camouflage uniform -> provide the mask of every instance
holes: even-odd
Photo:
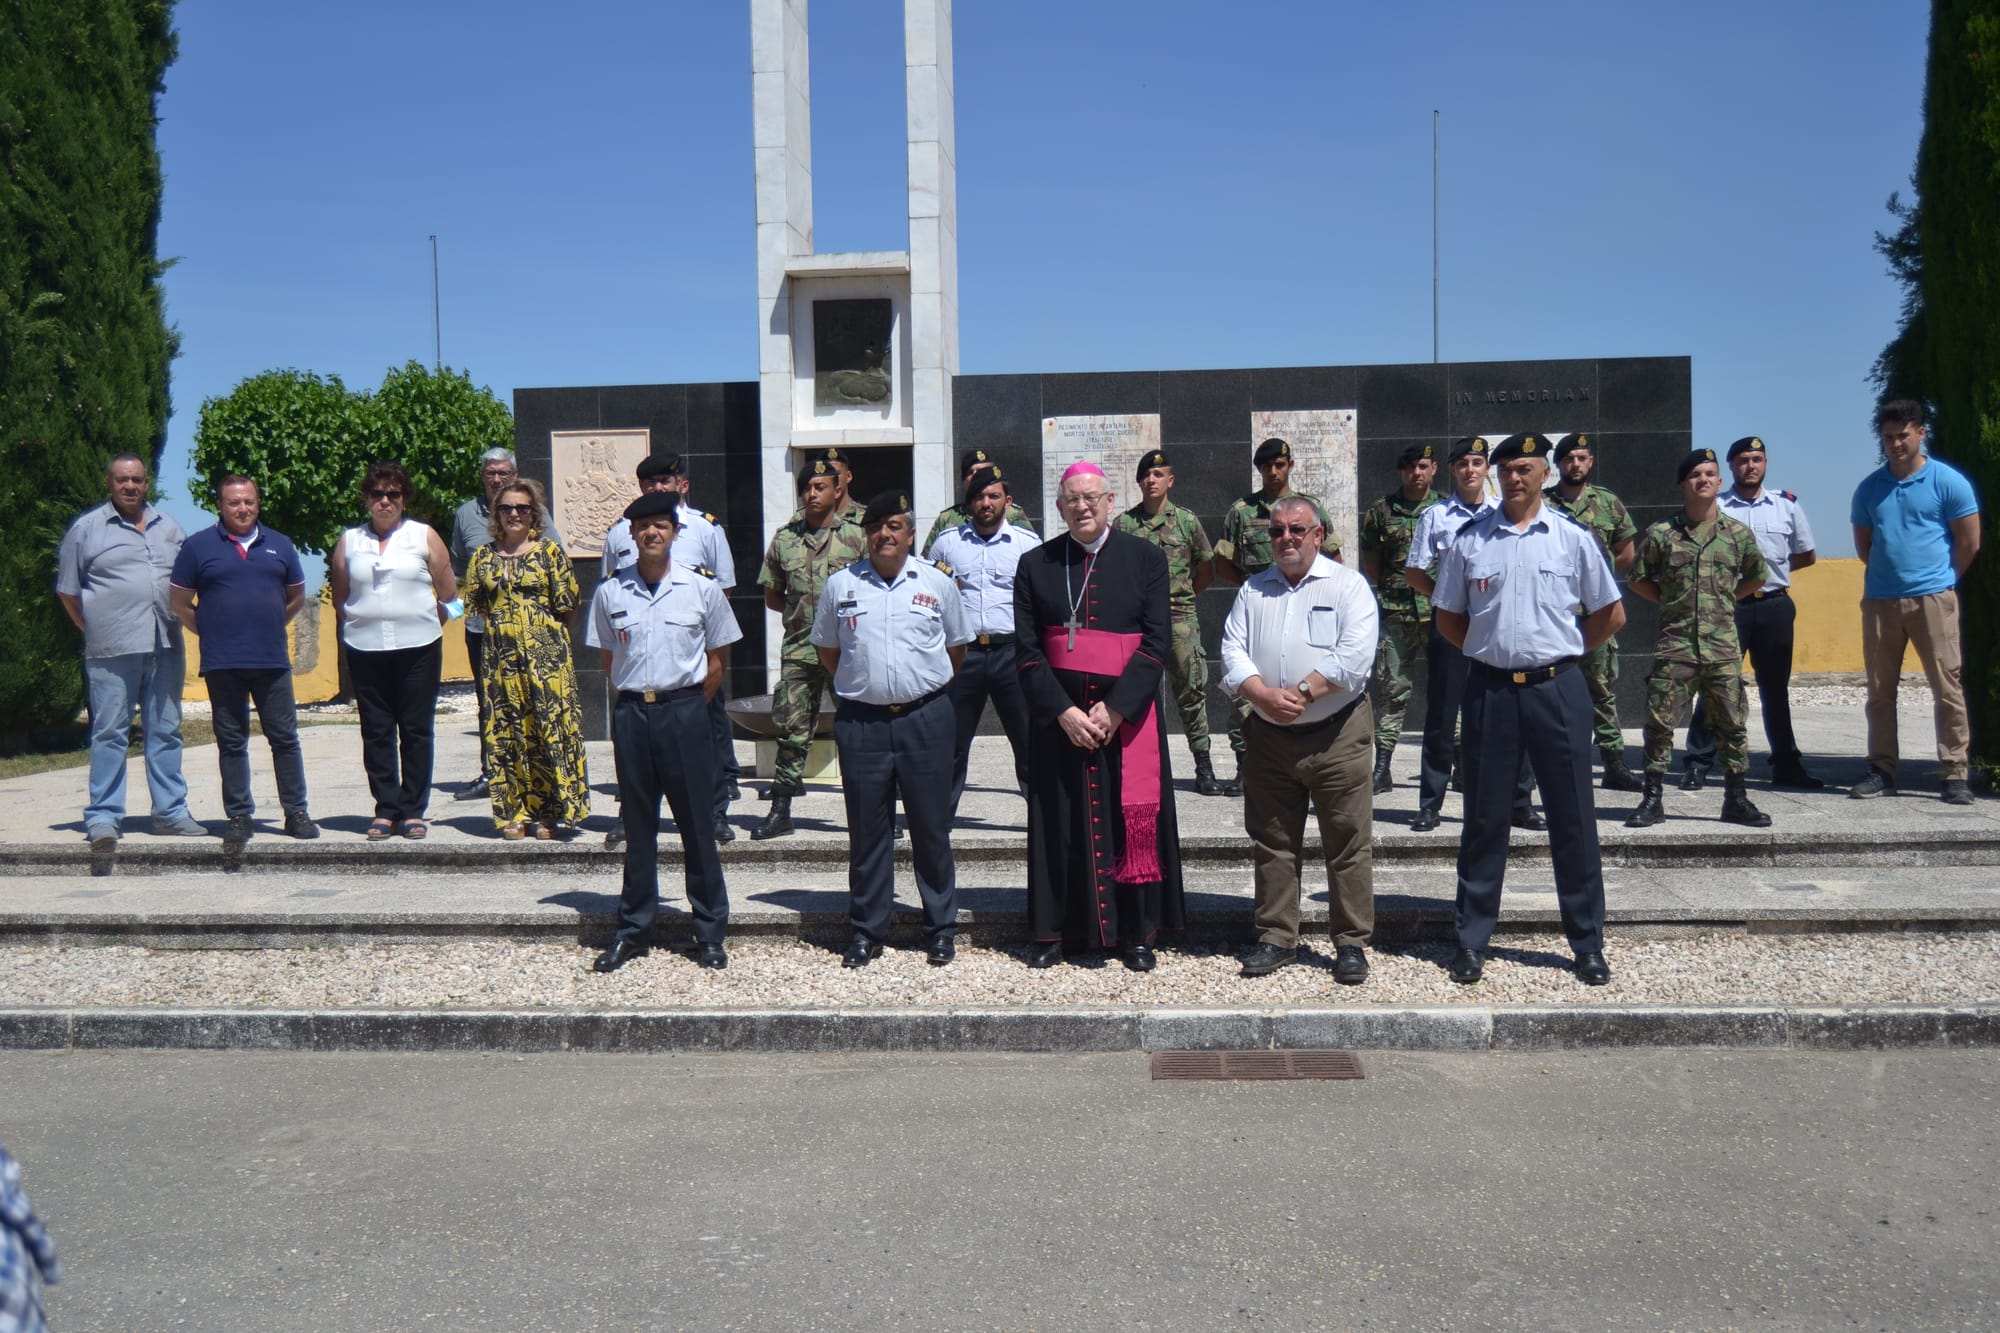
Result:
[[[1360,549],[1364,564],[1373,558],[1378,568],[1377,586],[1381,633],[1371,686],[1371,706],[1376,718],[1375,742],[1378,754],[1393,752],[1398,743],[1413,688],[1410,670],[1424,654],[1431,610],[1428,598],[1408,586],[1403,572],[1419,516],[1439,500],[1431,491],[1415,502],[1406,500],[1399,489],[1379,499],[1364,513],[1360,526]]]
[[[942,534],[971,520],[970,511],[961,505],[955,504],[938,513],[923,543],[919,554],[925,558],[929,558],[933,545]],[[1019,505],[1010,500],[1004,512],[1002,521],[1005,526],[1016,526],[1033,531],[1025,512]]]
[[[1225,515],[1221,538],[1215,543],[1214,554],[1231,561],[1244,580],[1272,565],[1273,559],[1268,525],[1272,506],[1282,499],[1296,497],[1311,502],[1324,532],[1321,553],[1338,560],[1341,553],[1330,519],[1320,501],[1312,495],[1288,489],[1280,495],[1267,499],[1260,490],[1246,495],[1234,503]],[[1239,697],[1232,702],[1231,717],[1228,733],[1233,752],[1240,760],[1244,753],[1243,724],[1250,712],[1250,705]]]
[[[859,516],[841,513],[827,529],[812,529],[800,517],[784,525],[773,537],[758,580],[760,588],[777,590],[783,598],[780,676],[773,693],[772,718],[778,734],[774,792],[796,792],[802,789],[804,766],[816,723],[822,693],[831,683],[808,636],[821,593],[830,574],[865,556],[867,546]]]
[[[1196,608],[1193,580],[1195,566],[1212,561],[1214,550],[1198,517],[1168,501],[1164,502],[1158,515],[1149,517],[1141,504],[1118,516],[1115,528],[1157,546],[1167,558],[1169,578],[1171,649],[1167,669],[1191,754],[1206,756],[1210,748],[1206,697],[1207,673]]]
[[[1654,583],[1659,589],[1661,614],[1656,663],[1648,681],[1648,715],[1645,727],[1645,773],[1649,779],[1663,777],[1671,762],[1674,719],[1692,692],[1702,698],[1724,775],[1741,776],[1748,768],[1741,653],[1735,621],[1736,587],[1742,580],[1767,578],[1769,570],[1749,528],[1725,515],[1694,525],[1683,514],[1649,528],[1640,543],[1630,579]]]
[[[1622,501],[1602,487],[1586,483],[1575,500],[1565,500],[1558,487],[1545,493],[1546,501],[1592,531],[1608,564],[1617,576],[1613,553],[1620,544],[1637,537],[1637,529]],[[1624,741],[1618,723],[1614,687],[1618,672],[1617,647],[1615,636],[1585,655],[1581,665],[1593,703],[1595,743],[1600,750],[1623,751]]]

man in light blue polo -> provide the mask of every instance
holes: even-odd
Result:
[[[150,478],[146,460],[128,452],[112,459],[107,470],[109,501],[82,514],[66,532],[59,551],[56,594],[83,637],[91,732],[91,753],[84,824],[93,852],[114,849],[125,813],[127,757],[134,706],[139,711],[155,835],[203,835],[208,831],[190,817],[182,768],[181,699],[185,668],[183,632],[170,607],[169,576],[185,537],[176,521],[146,501]]]
[[[1883,402],[1875,416],[1885,464],[1862,480],[1853,497],[1851,515],[1856,553],[1865,565],[1862,628],[1867,688],[1868,774],[1848,794],[1860,800],[1894,791],[1899,751],[1896,698],[1905,649],[1914,643],[1933,693],[1936,739],[1944,803],[1969,806],[1974,800],[1967,780],[1971,729],[1963,692],[1957,584],[1980,550],[1981,532],[1978,500],[1969,481],[1954,468],[1927,455],[1924,408],[1912,400]]]

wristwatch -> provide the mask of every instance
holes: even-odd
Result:
[[[1308,680],[1302,680],[1298,687],[1299,692],[1303,700],[1309,704],[1312,702],[1313,697],[1310,685]]]

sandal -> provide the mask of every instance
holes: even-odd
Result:
[[[502,828],[500,836],[506,840],[521,840],[527,835],[524,825],[518,823]]]
[[[412,819],[405,822],[403,826],[403,835],[409,840],[420,840],[426,837],[428,832],[427,822],[422,819]]]
[[[376,818],[371,823],[367,831],[367,841],[379,841],[386,840],[393,836],[396,830],[396,822],[385,818]]]
[[[556,830],[554,825],[546,823],[537,823],[535,830],[535,836],[537,840],[547,841],[553,840],[556,835]]]

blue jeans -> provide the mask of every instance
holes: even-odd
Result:
[[[139,708],[152,813],[155,820],[170,821],[187,816],[187,787],[182,773],[181,698],[185,668],[185,650],[178,645],[168,650],[85,660],[91,738],[87,804],[84,811],[84,826],[121,824],[126,808],[127,757],[133,708]]]
[[[212,705],[212,721],[217,745],[225,815],[232,818],[254,814],[249,755],[249,708],[254,700],[262,730],[271,750],[281,808],[286,814],[307,809],[306,780],[296,721],[296,708],[289,668],[265,669],[217,669],[203,672]]]

